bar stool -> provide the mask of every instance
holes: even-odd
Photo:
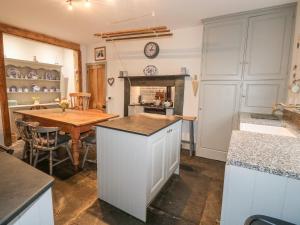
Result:
[[[175,115],[180,118],[184,121],[187,121],[189,124],[189,132],[190,140],[189,139],[190,150],[189,148],[190,156],[191,156],[195,155],[195,151],[194,138],[194,121],[198,118],[194,116],[189,116]]]

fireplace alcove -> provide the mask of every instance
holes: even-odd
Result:
[[[128,116],[128,107],[130,103],[130,87],[133,86],[150,86],[165,87],[170,86],[175,87],[175,93],[174,110],[174,114],[178,115],[182,115],[183,111],[184,92],[185,78],[185,77],[189,77],[188,73],[183,75],[168,75],[146,76],[138,76],[118,77],[124,79],[124,116]]]

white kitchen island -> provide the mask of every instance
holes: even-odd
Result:
[[[97,170],[98,182],[98,195],[100,199],[116,207],[141,220],[146,222],[147,211],[147,207],[165,184],[174,172],[179,174],[180,148],[181,138],[181,119],[173,116],[166,116],[147,114],[142,114],[134,116],[126,117],[102,123],[97,126],[97,158],[98,166]]]

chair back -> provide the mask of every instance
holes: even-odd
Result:
[[[69,94],[71,103],[71,108],[74,109],[81,110],[85,110],[89,109],[89,104],[91,96],[91,93],[77,92],[79,93],[71,93]]]
[[[30,128],[32,131],[32,139],[34,148],[38,149],[39,150],[47,150],[56,149],[57,147],[58,136],[59,128],[57,127],[36,127],[30,126]]]
[[[32,137],[31,130],[29,128],[29,124],[26,122],[20,119],[17,119],[15,122],[17,129],[19,135],[23,141],[28,142],[26,141],[31,141]]]

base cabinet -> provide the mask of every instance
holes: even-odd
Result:
[[[181,121],[178,121],[173,124],[165,128],[150,136],[145,136],[101,127],[97,127],[97,156],[98,166],[97,170],[98,182],[98,195],[100,199],[116,207],[141,220],[146,222],[147,211],[147,207],[155,197],[174,172],[178,174],[179,168],[181,133]]]
[[[293,179],[285,177],[262,172],[257,171],[235,166],[227,165],[225,171],[225,180],[224,184],[222,208],[221,221],[221,225],[239,225],[244,224],[246,219],[250,216],[258,214],[272,217],[284,220],[291,223],[300,224],[300,197],[299,193],[300,187],[300,180]]]
[[[54,225],[53,209],[52,202],[52,193],[51,188],[50,188],[22,212],[15,219],[8,224],[11,225]]]

